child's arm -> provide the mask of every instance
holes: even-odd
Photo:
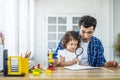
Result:
[[[77,58],[75,58],[71,61],[65,62],[65,57],[64,57],[60,55],[60,61],[59,65],[62,66],[69,66],[75,64],[79,62],[79,59]]]

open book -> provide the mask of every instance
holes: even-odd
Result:
[[[78,70],[91,69],[95,69],[99,67],[97,67],[85,66],[76,64],[75,65],[67,66],[63,67],[66,69],[71,70]]]

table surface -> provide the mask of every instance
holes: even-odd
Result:
[[[34,76],[31,74],[30,73],[28,77],[5,77],[1,76],[0,79],[3,80],[27,80],[25,79],[30,80],[76,80],[80,79],[85,80],[102,80],[100,79],[105,80],[120,80],[120,68],[116,68],[106,67],[108,68],[102,67],[97,69],[83,70],[73,71],[64,69],[63,67],[57,67],[56,70],[53,71],[52,74],[45,74],[44,70],[42,74],[38,76]]]

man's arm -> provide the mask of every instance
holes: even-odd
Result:
[[[118,63],[116,61],[108,61],[107,63],[104,56],[104,54],[103,55],[104,51],[102,49],[104,49],[102,43],[101,43],[101,40],[99,45],[100,45],[99,51],[101,51],[101,55],[99,56],[101,58],[101,64],[103,64],[104,67],[119,67]],[[102,50],[102,51],[101,50]]]
[[[60,50],[64,49],[61,44],[61,40],[58,44],[58,45],[53,56],[54,59],[57,59],[58,51],[59,50]]]
[[[88,58],[89,64],[90,66],[99,67],[104,66],[104,65],[106,61],[104,55],[104,49],[102,44],[100,40],[93,36],[90,41],[88,47]]]
[[[98,46],[99,44],[98,52],[99,50],[98,54],[99,52],[98,56],[99,60],[98,61],[98,66],[105,66],[103,65],[107,62],[106,61],[104,54],[104,49],[102,44],[100,40],[98,38]]]

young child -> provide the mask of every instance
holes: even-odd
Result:
[[[58,57],[57,55],[58,58],[59,66],[69,66],[75,64],[79,62],[79,60],[80,59],[76,58],[75,51],[79,46],[80,41],[80,37],[78,33],[75,31],[67,31],[63,37],[62,40],[62,46],[64,49],[63,50],[59,50],[58,53]]]

